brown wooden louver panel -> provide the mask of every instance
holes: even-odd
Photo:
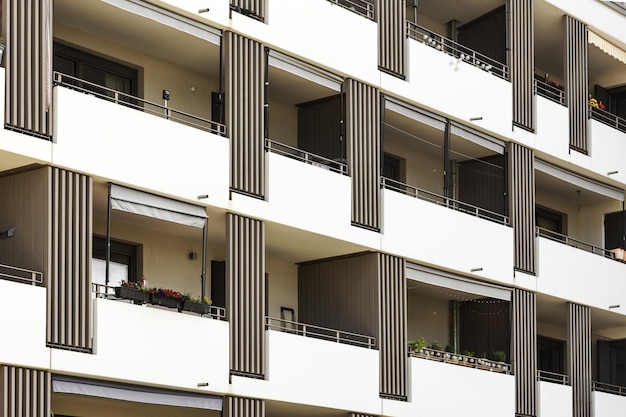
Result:
[[[406,74],[406,34],[405,30],[406,22],[406,11],[405,0],[386,0],[378,2],[378,65],[381,70],[404,79]]]
[[[383,397],[407,401],[407,354],[406,331],[406,294],[405,263],[404,259],[384,254],[378,254],[379,282],[379,303],[380,307],[379,318],[379,348],[381,368],[380,373],[380,395]]]
[[[231,373],[244,376],[263,377],[264,373],[264,343],[265,289],[265,262],[264,247],[265,243],[263,222],[234,214],[228,213],[226,226],[227,244],[226,273],[227,280],[226,284],[227,312],[230,323],[230,365]]]
[[[570,148],[584,153],[588,153],[588,140],[587,136],[588,122],[588,73],[587,69],[588,61],[588,38],[587,25],[569,16],[565,16],[565,91],[569,112],[569,128]]]
[[[508,169],[509,212],[514,234],[514,268],[534,275],[536,259],[535,252],[536,247],[535,236],[535,185],[533,161],[533,150],[515,143],[510,142],[507,145]]]
[[[572,388],[573,402],[573,417],[591,417],[591,397],[592,393],[591,384],[592,379],[591,332],[591,313],[589,307],[584,306],[572,303],[568,303],[568,319],[567,323],[568,341],[568,370]]]
[[[378,231],[380,227],[380,214],[379,210],[380,200],[380,162],[381,154],[380,131],[380,97],[378,89],[348,78],[344,83],[347,110],[346,119],[346,134],[348,149],[348,162],[352,180],[352,224]]]
[[[230,3],[232,8],[245,15],[249,15],[262,21],[264,20],[265,12],[265,0],[231,0]]]
[[[513,293],[512,308],[512,369],[515,376],[516,388],[516,415],[537,416],[537,403],[536,380],[537,365],[536,324],[536,295],[532,292],[520,289],[514,289]]]
[[[265,417],[265,402],[262,400],[237,397],[225,397],[222,414],[223,417]]]
[[[263,198],[265,194],[265,162],[264,139],[264,71],[265,51],[260,43],[231,32],[226,32],[223,38],[223,61],[225,65],[225,112],[227,129],[229,133],[231,152],[231,163],[230,184],[231,190],[259,198]]]
[[[91,275],[90,265],[92,254],[92,204],[93,198],[92,179],[84,175],[56,168],[49,168],[49,193],[50,198],[48,234],[49,238],[49,255],[46,285],[48,292],[48,317],[47,342],[54,346],[88,351],[92,350]]]
[[[0,368],[0,417],[48,417],[51,415],[50,410],[50,374],[46,371],[3,365]]]
[[[511,40],[510,67],[510,72],[513,100],[513,124],[522,128],[533,131],[535,127],[533,87],[534,79],[534,40],[533,17],[533,0],[509,0],[510,16],[510,36]]]
[[[50,109],[52,98],[51,70],[52,30],[52,0],[5,0],[6,12],[3,22],[6,26],[6,34],[7,42],[5,54],[6,82],[5,109],[5,125],[49,140],[52,134]]]

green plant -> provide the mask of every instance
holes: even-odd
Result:
[[[435,340],[434,340],[431,345],[430,347],[431,349],[441,351],[442,349],[442,347],[440,343]]]
[[[445,352],[451,353],[455,353],[455,350],[453,346],[449,344],[447,344],[445,348]]]
[[[462,353],[462,355],[469,357],[474,357],[474,352],[472,351],[464,350]]]
[[[495,361],[500,362],[505,362],[506,360],[506,354],[505,352],[501,350],[496,350],[498,351],[493,351],[493,355],[492,356]]]
[[[485,352],[481,352],[479,356],[480,358],[485,359],[487,358],[487,356]]]
[[[185,295],[185,300],[192,302],[207,304],[212,304],[212,301],[205,296],[206,297],[199,298],[195,298],[189,295]]]
[[[415,340],[411,340],[407,343],[409,344],[409,349],[412,351],[418,351],[426,347],[426,343],[423,337],[419,339]]]

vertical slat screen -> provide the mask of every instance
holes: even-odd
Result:
[[[234,214],[228,212],[226,225],[227,243],[226,274],[227,278],[227,312],[230,323],[230,345],[231,349],[230,362],[231,373],[241,375],[256,377],[264,377],[264,337],[265,287],[264,277],[265,271],[265,256],[264,248],[265,242],[263,222]]]
[[[50,410],[50,374],[46,371],[2,365],[0,368],[0,417],[48,417],[51,415]]]
[[[588,61],[588,38],[587,25],[569,16],[565,16],[565,91],[569,112],[569,128],[570,148],[584,153],[588,152],[588,140],[587,136],[588,122],[588,73],[587,69]]]
[[[381,157],[380,124],[380,100],[379,91],[375,88],[351,79],[347,79],[344,84],[346,95],[347,112],[346,117],[346,135],[348,147],[348,162],[352,180],[352,224],[375,230],[380,230],[380,161]]]
[[[222,417],[265,417],[265,404],[264,400],[237,397],[224,397],[224,404],[222,413]]]
[[[380,311],[379,316],[379,330],[380,378],[380,393],[382,397],[403,400],[407,400],[407,353],[406,330],[406,294],[405,263],[404,259],[384,254],[378,254],[379,279],[378,290]]]
[[[378,18],[378,65],[381,70],[404,79],[406,72],[406,34],[405,30],[406,22],[406,9],[405,0],[379,0],[377,4],[378,10],[377,14]]]
[[[231,0],[230,3],[232,8],[246,15],[250,15],[255,18],[262,21],[264,20],[265,12],[265,0]]]
[[[92,350],[91,297],[92,220],[92,207],[93,195],[91,177],[55,168],[50,168],[49,193],[51,201],[49,218],[50,254],[46,284],[48,291],[48,319],[47,340],[50,345],[88,351]]]
[[[515,143],[510,142],[507,145],[508,169],[509,213],[514,234],[514,268],[526,272],[534,274],[536,261],[535,224],[535,182],[533,162],[533,150]]]
[[[7,45],[5,53],[6,83],[5,108],[5,124],[9,127],[48,139],[52,136],[51,100],[52,94],[51,74],[52,26],[52,0],[5,0],[6,6],[6,15],[2,21],[6,26]]]
[[[533,0],[509,0],[511,50],[510,55],[510,75],[513,98],[513,124],[520,127],[531,131],[535,129],[533,86],[534,72],[534,39],[533,16]]]
[[[512,352],[513,356],[511,364],[516,384],[516,415],[537,416],[537,403],[536,380],[537,367],[536,297],[535,293],[520,289],[514,289],[512,304]]]
[[[591,417],[591,404],[592,358],[591,350],[592,346],[591,341],[591,313],[589,307],[584,306],[572,303],[568,303],[568,320],[567,324],[568,340],[568,370],[572,388],[573,400],[573,417]]]
[[[223,48],[225,67],[225,96],[226,104],[225,109],[227,130],[230,138],[231,158],[230,186],[231,190],[260,198],[264,198],[265,192],[264,112],[264,65],[265,55],[263,47],[260,43],[231,32],[226,32],[223,38],[224,44]]]

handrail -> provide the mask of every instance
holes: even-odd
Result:
[[[43,286],[43,273],[41,272],[31,270],[3,264],[0,264],[0,278],[12,281],[29,283],[32,285]]]
[[[319,167],[346,175],[347,175],[347,165],[343,162],[322,157],[282,143],[266,139],[265,144],[266,149],[275,153],[307,163]]]
[[[562,105],[566,105],[565,96],[565,91],[559,88],[549,84],[541,80],[534,79],[534,93]]]
[[[626,133],[626,119],[620,117],[606,110],[601,109],[597,107],[589,105],[589,118],[600,122],[604,124]]]
[[[87,93],[106,100],[129,107],[192,127],[196,128],[224,136],[226,136],[226,126],[220,123],[206,119],[134,96],[94,83],[72,76],[55,71],[53,74],[53,81],[55,86],[59,85],[68,88]],[[92,87],[87,89],[85,86]]]
[[[622,396],[626,396],[626,387],[602,382],[592,381],[592,391],[596,391],[601,392],[614,394]]]
[[[477,369],[509,374],[511,373],[511,365],[507,363],[481,358],[437,350],[425,347],[418,350],[409,352],[409,356],[436,361],[463,366],[470,367]]]
[[[487,56],[473,50],[467,47],[420,26],[407,20],[407,36],[418,41],[444,52],[466,63],[491,73],[508,81],[509,75],[507,66]]]
[[[541,370],[537,370],[537,380],[540,381],[558,383],[564,385],[569,385],[569,376],[564,374]]]
[[[374,11],[374,5],[368,1],[362,0],[327,0],[332,3],[351,11],[362,16],[366,17],[371,20],[375,20]]]
[[[417,188],[413,186],[385,177],[381,177],[381,187],[402,193],[410,196],[455,210],[504,225],[509,225],[510,221],[509,217],[489,210],[485,209],[460,201]]]
[[[99,298],[114,300],[124,300],[115,296],[115,286],[113,286],[97,283],[92,283],[92,291],[98,299]],[[222,320],[226,320],[226,312],[225,308],[220,307],[212,305],[211,304],[209,312],[203,317],[208,317],[214,319]]]
[[[584,250],[588,252],[610,258],[612,254],[611,251],[570,237],[566,235],[562,234],[537,226],[536,227],[536,235],[580,249]]]
[[[312,337],[332,341],[339,343],[348,344],[372,349],[376,348],[376,341],[375,337],[358,334],[345,331],[327,328],[319,326],[266,316],[266,329],[271,330],[277,330],[298,335]]]

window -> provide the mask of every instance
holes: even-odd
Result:
[[[563,374],[564,364],[564,342],[560,340],[550,338],[542,336],[538,336],[537,341],[537,346],[538,362],[537,364],[538,370],[550,372],[559,374]]]
[[[405,180],[404,169],[405,171],[405,160],[391,154],[384,153],[383,157],[382,172],[382,176],[399,182],[404,182]]]
[[[563,228],[563,216],[562,214],[546,208],[544,207],[537,206],[535,211],[536,221],[537,226],[546,230],[550,232],[554,232],[554,238],[561,238],[557,235],[565,234]]]
[[[121,285],[122,280],[130,282],[137,282],[138,278],[138,255],[137,245],[113,240],[111,240],[111,252],[109,276],[109,286],[115,287]],[[93,243],[92,274],[92,282],[98,284],[105,285],[106,277],[106,237],[93,236]]]

